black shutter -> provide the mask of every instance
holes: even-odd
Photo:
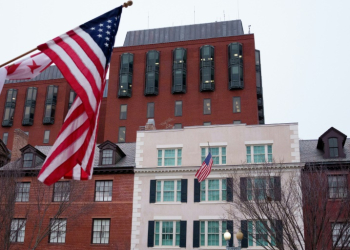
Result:
[[[240,195],[241,201],[247,201],[247,178],[240,178]]]
[[[200,182],[199,184],[198,179],[194,179],[194,202],[200,202]]]
[[[231,238],[229,242],[229,246],[232,247],[233,247],[233,241],[235,234],[234,236],[233,227],[233,221],[227,221],[227,229],[231,234],[232,237]]]
[[[227,178],[227,202],[232,202],[233,200],[233,178]]]
[[[275,201],[281,201],[281,181],[280,177],[274,177],[274,195]]]
[[[187,188],[188,184],[187,186],[188,180],[186,179],[182,179],[181,182],[181,202],[187,203]]]
[[[156,180],[150,180],[150,203],[155,203],[156,201]]]
[[[193,221],[193,247],[195,248],[199,248],[200,239],[199,235],[200,237],[200,221]]]
[[[243,234],[243,238],[241,244],[242,248],[247,248],[248,246],[248,225],[247,220],[242,220],[241,223],[241,231]]]
[[[277,248],[282,248],[283,246],[283,225],[281,220],[276,220],[276,226],[275,230],[276,236],[276,244]]]
[[[187,225],[187,221],[180,221],[180,242],[179,246],[185,248],[186,248],[186,239]]]
[[[149,221],[148,224],[148,239],[147,246],[149,247],[153,247],[154,245],[154,221]]]

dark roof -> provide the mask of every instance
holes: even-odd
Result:
[[[40,74],[34,78],[27,80],[7,80],[6,79],[5,84],[11,83],[26,82],[45,80],[58,79],[60,79],[64,78],[63,76],[57,67],[57,66],[54,65],[49,67]]]
[[[165,43],[183,41],[212,38],[233,36],[244,35],[243,27],[241,20],[232,20],[228,21],[209,23],[189,25],[170,27],[153,29],[133,31],[128,31],[123,46],[133,46],[150,44]]]
[[[323,156],[323,151],[318,149],[317,150],[317,146],[318,140],[301,140],[299,141],[300,151],[300,161],[303,162],[324,162],[345,161],[350,161],[350,139],[346,139],[346,141],[344,145],[344,152],[346,156],[345,158],[334,158],[324,159]]]

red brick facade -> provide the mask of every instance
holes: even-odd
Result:
[[[126,127],[126,142],[134,142],[136,138],[136,132],[140,126],[145,126],[147,119],[147,103],[155,102],[154,117],[157,129],[165,129],[161,124],[171,117],[171,124],[180,123],[184,126],[203,125],[204,121],[213,124],[231,124],[235,120],[239,120],[243,123],[252,124],[259,124],[256,85],[255,52],[254,35],[248,35],[216,38],[159,44],[115,48],[112,56],[110,73],[104,136],[104,140],[118,142],[118,129],[121,125]],[[228,45],[233,42],[238,42],[243,45],[244,79],[245,86],[243,90],[228,90]],[[200,47],[204,45],[211,45],[215,47],[215,92],[199,92]],[[187,92],[183,94],[171,94],[172,78],[172,51],[179,46],[187,49]],[[144,96],[146,52],[150,50],[160,51],[159,86],[159,94],[155,96]],[[132,98],[118,98],[120,55],[127,52],[134,54],[132,93]],[[233,113],[233,96],[241,96],[241,113]],[[207,98],[211,99],[212,113],[208,115],[203,115],[203,100]],[[180,100],[183,104],[182,117],[174,117],[175,102]],[[120,104],[127,104],[127,120],[120,120]]]

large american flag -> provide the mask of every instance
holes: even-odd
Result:
[[[213,161],[211,153],[209,151],[208,155],[203,162],[201,166],[198,170],[195,175],[196,178],[197,176],[198,181],[201,182],[206,179],[209,174],[210,174],[213,163]]]
[[[77,94],[77,97],[74,102],[66,117],[60,132],[44,163],[42,168],[39,174],[38,179],[48,185],[51,185],[63,177],[77,179],[90,179],[93,172],[93,161],[96,142],[96,134],[98,125],[99,113],[108,68],[122,11],[122,5],[121,7],[112,10],[44,44],[38,46],[38,49],[47,55],[57,66],[65,78]]]

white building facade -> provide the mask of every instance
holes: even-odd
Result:
[[[237,124],[189,127],[181,129],[137,131],[136,160],[134,187],[133,210],[131,245],[131,250],[153,249],[225,249],[226,243],[222,237],[227,228],[231,233],[235,233],[242,226],[227,218],[227,209],[233,196],[230,174],[237,171],[244,175],[247,167],[260,165],[266,162],[281,162],[285,168],[294,171],[300,171],[300,162],[298,127],[296,123],[288,124],[258,125]],[[209,144],[214,163],[211,173],[205,181],[198,183],[195,174],[208,154]],[[244,248],[251,249],[262,249],[253,242],[246,242]]]

